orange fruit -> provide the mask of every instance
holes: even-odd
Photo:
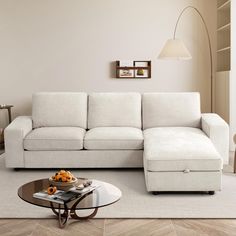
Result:
[[[57,181],[61,182],[62,180],[62,174],[61,176],[60,174],[56,176],[56,181]]]
[[[47,192],[50,196],[51,195],[54,194],[57,190],[57,188],[55,187],[48,187]]]
[[[72,176],[68,176],[67,179],[68,182],[71,182],[72,180]]]
[[[64,176],[62,176],[62,182],[67,182],[67,178]]]

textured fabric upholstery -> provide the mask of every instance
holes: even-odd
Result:
[[[174,171],[167,172],[167,171],[154,172],[145,170],[145,178],[147,191],[220,191],[222,183],[222,171],[200,171],[202,172],[195,171],[187,173]]]
[[[85,132],[85,130],[81,128],[77,127],[42,127],[44,128],[39,128],[35,129],[32,131],[25,137],[24,142],[24,149],[33,151],[46,150],[78,150],[83,149],[83,140]]]
[[[143,95],[143,118],[141,112],[141,95],[137,93],[94,93],[89,96],[88,119],[87,121],[87,95],[83,93],[38,93],[33,96],[33,120],[29,117],[17,117],[5,130],[6,167],[14,168],[81,168],[144,167],[145,179],[148,191],[213,191],[221,189],[221,179],[222,157],[227,164],[228,157],[228,125],[215,114],[200,114],[200,101],[198,93],[155,93]],[[142,132],[141,116],[143,120],[144,132]],[[87,122],[90,129],[86,134]]]
[[[144,160],[146,163],[146,169],[149,171],[182,171],[186,169],[197,171],[210,171],[221,170],[221,166],[222,160],[219,154],[210,140],[205,134],[204,132],[199,129],[195,128],[181,127],[167,127],[163,128],[154,128],[148,129],[144,131]]]
[[[7,155],[6,158],[6,166],[9,167],[23,167],[25,166],[24,157],[23,140],[26,135],[32,130],[32,121],[31,117],[27,116],[19,116],[8,125],[4,132],[5,140],[5,151]]]
[[[143,150],[73,150],[68,151],[25,151],[25,167],[28,168],[130,168],[143,167]]]
[[[52,92],[44,93],[37,93],[33,95],[32,108],[33,127],[36,128],[43,127],[72,126],[76,127],[87,128],[87,93],[57,92]]]
[[[228,164],[229,156],[229,127],[227,123],[219,116],[217,114],[209,113],[204,113],[206,114],[202,114],[202,129],[208,136],[210,138],[216,149],[222,157],[224,164]]]
[[[200,98],[199,93],[144,93],[142,102],[143,106],[143,125],[144,129],[158,127],[190,127],[199,128],[200,126],[201,115],[200,108]]]
[[[141,95],[138,93],[93,93],[89,95],[88,123],[88,127],[89,129],[97,127],[130,127],[141,128]]]
[[[94,150],[104,149],[111,150],[128,150],[143,149],[143,134],[141,129],[129,127],[97,127],[99,128],[94,128],[88,131],[85,136],[84,145],[85,149]]]

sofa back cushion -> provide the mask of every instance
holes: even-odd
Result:
[[[200,105],[200,97],[199,93],[194,92],[192,93],[147,93],[143,94],[143,127],[144,129],[156,127],[193,127],[197,128],[200,127],[201,116]]]
[[[138,93],[93,93],[89,95],[88,119],[88,127],[89,129],[97,127],[132,127],[141,128],[141,95]]]
[[[33,128],[44,127],[53,127],[62,126],[66,127],[71,126],[76,127],[87,128],[87,93],[60,92],[44,92],[38,93],[33,94],[32,109]]]

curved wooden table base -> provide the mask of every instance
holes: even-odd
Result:
[[[66,207],[64,210],[64,211],[61,215],[61,211],[60,206],[59,204],[58,214],[58,218],[59,226],[60,228],[64,228],[67,224],[69,219],[69,211],[66,206],[66,204],[64,204],[64,207]]]
[[[54,203],[50,202],[51,208],[53,212],[58,218],[59,226],[60,228],[64,228],[67,224],[69,219],[69,211],[66,205],[67,204],[64,204],[64,208],[65,209],[61,209],[61,205],[59,203],[59,207],[57,211],[53,204]],[[61,211],[63,210],[63,212]]]
[[[73,212],[71,209],[70,214],[71,218],[79,220],[86,220],[90,218],[92,218],[97,214],[98,208],[95,208],[94,210],[90,215],[86,216],[82,216],[82,217],[77,214],[75,209]]]
[[[70,211],[68,208],[65,202],[64,207],[64,209],[61,208],[61,204],[59,204],[58,211],[54,206],[52,202],[50,202],[51,208],[53,212],[58,218],[59,226],[60,228],[64,228],[67,224],[69,220],[69,216],[71,216],[71,218],[79,220],[86,220],[90,218],[92,218],[97,214],[98,208],[94,208],[94,210],[90,215],[84,216],[80,216],[75,212],[78,211],[76,208],[80,201],[81,201],[88,195],[92,193],[89,193],[82,196],[82,197],[77,200],[71,208]]]

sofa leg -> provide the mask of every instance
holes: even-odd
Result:
[[[210,195],[214,195],[215,193],[215,191],[209,191],[208,194]]]
[[[160,193],[157,191],[153,191],[152,194],[154,195],[158,195]]]

